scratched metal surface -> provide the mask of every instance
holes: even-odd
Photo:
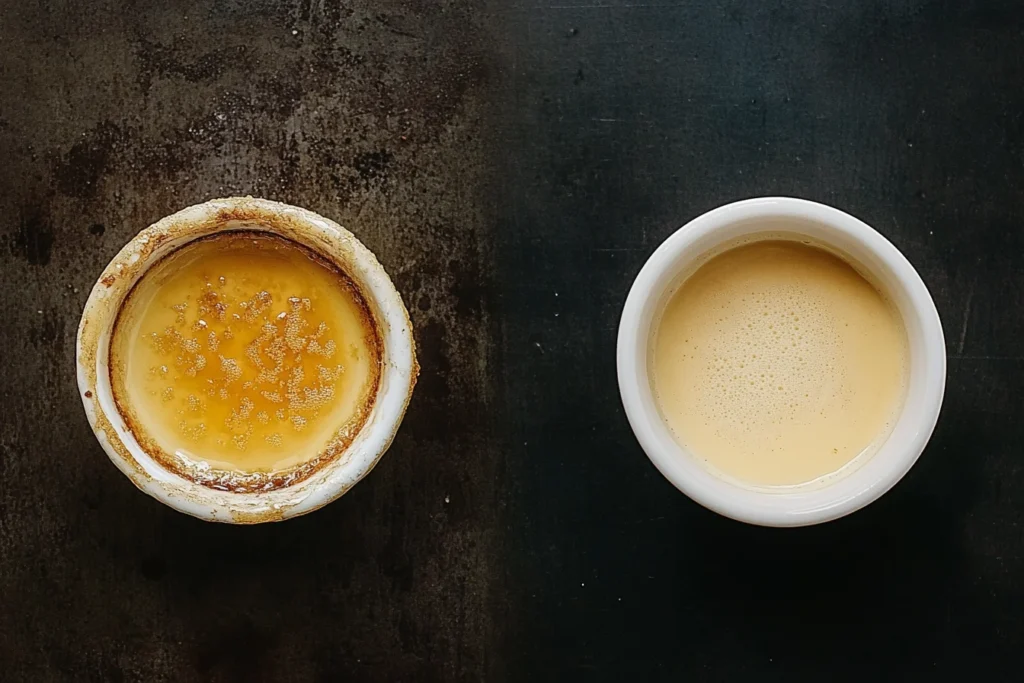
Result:
[[[1024,633],[1024,395],[1024,315],[1024,9],[1017,2],[652,2],[560,0],[355,0],[33,3],[0,1],[0,572],[0,672],[11,681],[290,681],[957,680],[983,672],[986,680],[1014,680]],[[371,476],[338,502],[306,518],[253,529],[208,525],[177,514],[140,494],[109,464],[87,427],[74,386],[73,346],[79,311],[98,271],[133,233],[170,212],[210,197],[248,193],[303,205],[346,224],[376,252],[410,305],[424,373],[396,444]],[[643,457],[619,408],[612,359],[617,314],[632,278],[657,244],[687,219],[726,201],[762,194],[790,194],[835,204],[875,225],[909,256],[933,292],[948,335],[949,379],[944,412],[930,447],[906,480],[870,509],[825,527],[781,532],[745,527],[706,513],[667,484]]]

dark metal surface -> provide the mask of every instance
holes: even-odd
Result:
[[[0,1],[0,306],[0,677],[11,681],[942,680],[1016,680],[1024,631],[1024,351],[1024,9],[1016,2],[717,2],[352,0],[79,3]],[[337,503],[299,520],[251,529],[203,524],[139,494],[110,464],[88,429],[74,386],[74,337],[81,306],[101,266],[139,229],[181,207],[213,197],[248,193],[306,206],[349,226],[379,257],[409,304],[424,371],[400,437],[373,474]],[[930,448],[904,482],[868,510],[820,528],[772,532],[728,522],[689,502],[658,475],[636,445],[618,403],[613,354],[617,315],[631,280],[656,245],[683,222],[725,201],[763,194],[790,194],[835,204],[875,226],[907,254],[933,292],[945,326],[950,365],[945,409]]]

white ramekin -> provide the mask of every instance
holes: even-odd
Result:
[[[945,385],[946,366],[945,345],[941,323],[932,298],[916,270],[890,242],[865,223],[835,208],[795,198],[767,197],[736,202],[703,214],[676,231],[657,249],[642,268],[629,293],[622,313],[617,342],[617,371],[621,396],[630,424],[647,456],[667,479],[693,500],[727,517],[759,525],[785,527],[809,525],[836,519],[867,505],[893,487],[916,462],[932,433],[940,411]],[[909,342],[910,368],[904,407],[889,437],[865,463],[829,481],[773,491],[743,485],[717,475],[691,455],[672,435],[657,407],[648,374],[650,338],[662,306],[685,273],[716,247],[780,232],[802,236],[843,253],[881,285],[903,317]]]
[[[233,523],[253,523],[282,520],[311,512],[341,496],[371,470],[391,444],[410,399],[418,373],[411,322],[398,292],[374,255],[348,231],[332,221],[305,209],[265,200],[249,197],[218,199],[184,209],[141,231],[117,254],[98,279],[85,306],[77,337],[77,378],[85,410],[96,437],[114,464],[141,490],[177,510],[206,520]],[[159,259],[188,242],[223,230],[265,230],[305,245],[341,268],[359,288],[374,315],[382,343],[381,378],[371,413],[359,433],[342,455],[322,467],[307,479],[279,489],[254,493],[223,491],[199,485],[165,469],[141,447],[116,408],[109,376],[109,343],[118,312],[135,283]]]

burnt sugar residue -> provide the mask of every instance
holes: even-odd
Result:
[[[218,488],[274,488],[300,480],[342,452],[362,427],[374,400],[380,372],[380,347],[375,324],[356,285],[330,264],[289,240],[257,232],[228,232],[188,244],[157,263],[132,290],[116,324],[111,354],[112,382],[117,402],[158,460],[199,483]]]

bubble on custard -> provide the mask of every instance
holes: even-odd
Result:
[[[239,415],[243,420],[247,420],[252,412],[255,406],[254,402],[249,397],[242,397],[241,404],[239,410]]]
[[[176,312],[176,317],[175,322],[178,324],[184,324],[186,320],[185,315],[188,307],[187,302],[182,302],[171,306],[172,310]]]
[[[201,423],[191,424],[184,420],[179,423],[179,431],[184,437],[190,441],[197,442],[203,439],[206,433],[206,427],[205,423],[199,422]]]
[[[333,339],[327,340],[325,344],[321,345],[317,339],[311,339],[307,345],[307,350],[309,353],[329,359],[334,356],[337,349],[337,346]]]
[[[249,300],[239,303],[239,307],[243,310],[241,316],[244,321],[251,323],[255,321],[272,305],[273,301],[272,297],[269,292],[262,290],[252,296]]]
[[[231,438],[232,442],[237,449],[244,452],[247,448],[251,435],[250,431],[238,434],[234,434]]]
[[[342,366],[340,365],[336,366],[333,370],[325,366],[317,365],[318,378],[323,383],[330,382],[336,379],[342,373]]]
[[[299,314],[303,310],[309,311],[311,306],[309,298],[290,297],[288,301],[290,312],[285,316],[284,321],[285,328],[284,333],[284,337],[285,343],[290,350],[295,351],[299,351],[305,348],[307,340],[301,335],[301,331],[307,326],[306,320]]]
[[[709,294],[711,306],[701,312],[703,319],[696,322],[696,326],[714,330],[716,348],[703,373],[703,390],[698,400],[709,420],[720,421],[738,432],[765,431],[766,426],[799,423],[811,410],[818,411],[821,404],[839,399],[843,382],[841,364],[835,362],[841,349],[834,322],[823,299],[798,285],[780,285],[767,292],[751,292],[748,297],[737,298],[734,291]],[[824,376],[835,380],[823,383]],[[684,352],[690,350],[684,342]]]
[[[238,361],[233,358],[228,358],[221,355],[220,360],[221,371],[225,378],[226,383],[229,384],[236,381],[242,377],[242,370],[238,363]]]

